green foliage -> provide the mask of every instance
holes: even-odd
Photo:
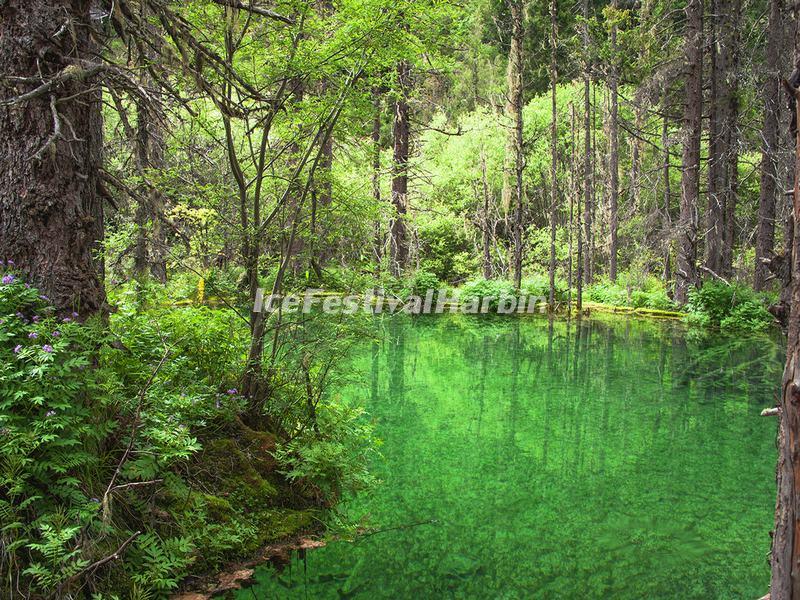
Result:
[[[472,255],[472,246],[467,236],[463,225],[453,218],[439,218],[421,227],[419,233],[421,245],[421,263],[423,270],[433,273],[440,280],[450,282],[457,282],[462,281],[477,269],[477,263]]]
[[[424,298],[429,289],[435,291],[440,290],[441,284],[439,277],[435,274],[429,271],[419,269],[407,283],[407,295],[413,295]],[[434,299],[439,295],[435,293]]]
[[[517,294],[512,283],[506,280],[494,279],[495,280],[479,279],[467,281],[461,289],[461,293],[460,298],[462,302],[475,302],[485,298],[489,298],[489,305],[490,309],[497,309],[499,303],[502,298],[516,298]]]
[[[548,274],[537,274],[523,278],[521,284],[521,293],[530,296],[534,296],[546,299],[549,298],[550,283]],[[555,278],[555,301],[564,302],[568,300],[568,283],[559,277]]]
[[[154,532],[149,532],[136,538],[135,546],[131,551],[131,581],[139,586],[157,593],[163,593],[175,590],[183,577],[188,573],[187,568],[195,559],[192,555],[194,548],[190,540],[186,538],[168,538],[163,540]]]
[[[12,272],[6,271],[0,285],[0,536],[4,551],[0,581],[17,583],[8,573],[20,573],[20,590],[45,596],[91,575],[96,590],[130,590],[135,597],[163,598],[195,569],[216,569],[224,560],[254,552],[259,546],[308,523],[273,507],[290,485],[275,468],[275,436],[245,428],[240,419],[248,406],[236,388],[249,340],[248,324],[232,311],[199,306],[172,308],[163,289],[149,285],[121,285],[114,294],[119,306],[109,326],[99,322],[79,323],[79,315],[57,316],[47,301]],[[340,406],[335,399],[323,399],[331,358],[347,352],[349,323],[306,326],[305,347],[287,346],[280,354],[280,366],[272,370],[273,381],[283,383],[274,403],[279,431],[291,430],[293,442],[282,450],[289,479],[305,481],[333,497],[370,483],[365,459],[374,444],[370,426],[357,411]],[[111,554],[137,530],[142,532],[120,557],[96,572],[85,572],[86,566]],[[332,340],[327,349],[314,356],[307,349],[321,339]],[[311,427],[306,393],[310,392],[316,407],[316,427]],[[235,458],[238,462],[228,473],[223,466]],[[112,489],[107,493],[110,477],[119,470]]]
[[[739,285],[731,285],[721,282],[706,282],[703,286],[692,290],[689,297],[690,322],[705,326],[716,327],[726,331],[735,331],[744,332],[765,330],[774,320],[771,314],[767,311],[758,295],[750,289]]]
[[[654,277],[650,276],[643,279],[636,279],[627,274],[621,274],[616,284],[604,278],[588,286],[585,291],[586,298],[591,301],[613,306],[641,308],[670,311],[676,310],[676,306],[667,295],[666,291],[662,283]]]
[[[278,444],[275,453],[276,458],[282,466],[282,472],[291,480],[305,480],[322,489],[327,498],[337,499],[346,494],[352,494],[372,486],[375,481],[369,469],[370,454],[374,452],[377,444],[373,437],[373,425],[365,419],[363,409],[338,402],[320,404],[317,408],[317,429],[308,428],[299,436],[284,444]]]

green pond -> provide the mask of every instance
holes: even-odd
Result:
[[[336,393],[365,406],[383,443],[373,468],[382,482],[370,492],[341,505],[346,516],[364,523],[370,533],[352,541],[335,541],[295,559],[281,572],[262,566],[253,586],[238,593],[237,598],[359,598],[589,599],[594,598],[756,599],[768,591],[768,554],[774,497],[776,419],[759,417],[760,409],[772,405],[779,386],[783,352],[779,337],[733,338],[684,328],[683,324],[618,317],[549,321],[543,317],[444,316],[384,318],[376,321],[379,343],[365,342],[345,368],[353,381]]]

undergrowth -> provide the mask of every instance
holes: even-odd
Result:
[[[265,405],[284,420],[279,424],[266,416],[256,424],[245,424],[246,400],[237,389],[249,337],[247,325],[234,312],[203,307],[161,308],[163,298],[153,298],[140,288],[119,288],[114,299],[120,308],[107,323],[97,317],[84,322],[80,314],[56,314],[49,302],[9,267],[0,267],[0,536],[0,594],[4,597],[126,597],[158,599],[176,590],[187,576],[212,572],[227,561],[254,553],[261,544],[316,526],[316,513],[333,505],[341,494],[370,485],[365,459],[375,443],[364,417],[325,395],[326,380],[320,375],[326,366],[303,353],[284,351],[280,363],[268,372],[277,390]],[[304,425],[311,404],[316,412],[313,427]],[[340,329],[337,344],[345,337]]]

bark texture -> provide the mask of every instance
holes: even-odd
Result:
[[[792,276],[790,314],[788,331],[787,358],[783,379],[780,407],[781,411],[778,441],[777,492],[771,562],[772,571],[770,595],[771,600],[798,600],[800,596],[800,515],[800,320],[797,315],[800,308],[800,238],[793,236],[791,268]],[[800,218],[800,136],[796,136],[796,158],[793,209],[794,221]],[[795,102],[795,111],[800,112],[800,102]],[[795,98],[800,97],[800,93],[795,89]]]
[[[674,296],[677,303],[683,304],[687,303],[689,290],[697,281],[697,206],[699,195],[703,93],[702,86],[703,42],[703,2],[699,0],[689,0],[685,10],[687,18],[685,41],[685,105],[684,112],[680,215],[678,227],[678,248],[675,292]]]
[[[770,0],[765,57],[766,76],[763,95],[764,103],[764,120],[762,130],[762,143],[761,170],[756,249],[754,287],[758,290],[764,290],[769,276],[769,269],[765,261],[771,259],[774,251],[776,208],[782,196],[782,184],[779,178],[779,140],[781,107],[780,60],[780,54],[783,43],[783,0]]]
[[[103,207],[97,189],[102,156],[102,128],[99,92],[91,77],[103,68],[87,64],[93,58],[89,0],[8,0],[0,4],[0,72],[27,80],[0,80],[0,258],[13,260],[20,271],[49,298],[60,311],[78,310],[82,318],[101,310],[105,303],[101,264],[94,256],[103,237]]]

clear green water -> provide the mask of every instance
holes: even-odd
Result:
[[[364,403],[376,422],[383,457],[373,467],[384,482],[371,493],[344,505],[345,512],[382,531],[351,542],[337,541],[297,559],[281,573],[262,567],[256,585],[236,597],[247,598],[414,598],[632,598],[757,598],[767,592],[769,535],[774,502],[775,420],[758,417],[761,408],[772,405],[781,375],[782,349],[773,338],[729,339],[686,332],[680,325],[617,318],[568,323],[537,318],[438,317],[385,319],[379,322],[381,343],[363,347],[352,362],[356,381],[342,392],[352,401]]]

